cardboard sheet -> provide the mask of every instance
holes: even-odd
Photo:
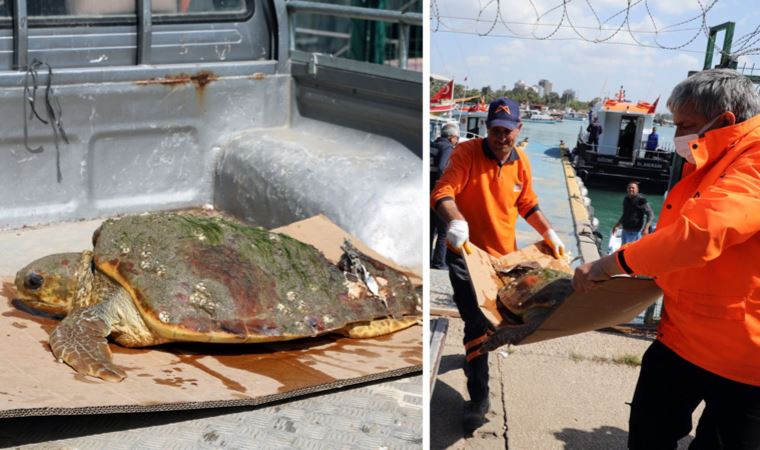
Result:
[[[389,335],[372,339],[350,339],[338,336],[329,336],[275,344],[230,345],[197,344],[171,344],[145,349],[127,349],[111,343],[115,363],[127,370],[128,377],[120,383],[111,383],[79,375],[66,365],[55,361],[48,347],[48,334],[57,324],[56,320],[31,314],[12,302],[15,292],[12,273],[2,273],[0,277],[0,334],[3,340],[0,353],[3,369],[0,373],[0,417],[153,411],[253,405],[407,373],[420,372],[422,367],[422,327],[417,326]],[[318,216],[277,230],[317,246],[331,259],[336,260],[340,254],[339,248],[347,234],[324,217]],[[24,231],[17,233],[22,242],[13,250],[23,251]],[[353,244],[373,254],[353,238]]]
[[[627,277],[617,277],[604,283],[596,290],[585,293],[574,293],[568,298],[542,323],[538,329],[518,344],[525,344],[599,329],[629,322],[661,296],[662,292],[652,280]],[[488,320],[497,327],[503,320],[497,308],[497,294],[503,283],[497,272],[521,263],[535,262],[540,266],[573,273],[566,260],[557,260],[548,253],[548,247],[541,241],[498,259],[496,259],[470,243],[471,254],[464,254],[480,308]]]

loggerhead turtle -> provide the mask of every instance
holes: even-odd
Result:
[[[107,219],[93,235],[93,251],[49,255],[33,262],[18,272],[15,282],[21,301],[35,309],[66,316],[50,335],[49,343],[54,356],[81,373],[111,381],[121,381],[127,374],[112,362],[107,337],[126,347],[146,347],[174,341],[229,343],[255,343],[289,340],[335,332],[356,338],[371,337],[400,330],[417,322],[421,313],[421,296],[404,274],[358,251],[346,241],[340,265],[333,264],[316,248],[284,235],[244,225],[219,217],[206,217],[177,213],[159,213]]]
[[[502,287],[497,294],[498,301],[497,305],[502,316],[503,320],[484,343],[481,348],[483,352],[491,351],[505,344],[516,344],[534,332],[564,300],[574,292],[571,285],[572,276],[568,273],[552,269],[528,265],[519,265],[506,275],[509,282]]]

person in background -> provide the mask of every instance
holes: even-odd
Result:
[[[449,159],[454,147],[456,146],[459,140],[459,126],[455,123],[447,123],[442,127],[440,136],[431,144],[430,153],[430,175],[431,191],[433,190],[438,180],[448,164]],[[446,241],[447,223],[442,219],[431,209],[430,225],[431,247],[431,263],[430,267],[434,269],[448,269],[445,261],[446,251]]]
[[[622,247],[616,253],[576,268],[572,286],[581,293],[618,274],[653,276],[664,294],[664,312],[658,328],[657,338],[644,355],[631,406],[628,444],[630,449],[675,449],[679,439],[689,434],[692,427],[692,414],[702,401],[705,405],[689,449],[760,449],[760,240],[760,97],[750,80],[732,69],[711,69],[696,73],[678,84],[667,101],[677,128],[674,140],[676,153],[686,159],[680,181],[672,187],[664,202],[656,231]]]
[[[618,227],[622,225],[622,235],[621,242],[624,244],[635,241],[647,234],[654,216],[653,211],[647,200],[643,195],[639,193],[639,183],[636,181],[630,181],[627,186],[627,194],[623,201],[623,212],[620,218],[612,229],[612,234],[614,235]]]
[[[628,120],[625,127],[622,132],[619,139],[619,151],[618,156],[625,157],[630,157],[633,155],[636,130],[636,127],[634,121]]]
[[[645,149],[648,151],[653,151],[657,149],[659,141],[659,136],[656,131],[656,127],[652,126],[652,131],[649,135],[646,142]]]
[[[603,133],[603,129],[599,121],[598,117],[594,117],[592,122],[588,126],[586,131],[589,133],[588,142],[592,146],[592,151],[596,152],[600,135]]]
[[[453,152],[449,164],[431,194],[431,206],[448,224],[447,238],[450,249],[446,256],[455,302],[464,323],[464,343],[466,356],[465,371],[470,400],[465,406],[463,427],[470,432],[485,423],[485,415],[490,407],[488,379],[488,354],[479,355],[480,346],[492,327],[479,308],[462,252],[465,243],[469,241],[494,257],[499,257],[516,250],[515,227],[518,215],[523,217],[545,240],[557,258],[564,256],[565,247],[539,208],[537,196],[533,190],[530,164],[527,155],[515,145],[522,126],[518,102],[505,98],[498,98],[490,103],[486,123],[488,137],[473,139],[458,145]]]

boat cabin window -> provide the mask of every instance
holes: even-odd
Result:
[[[637,120],[636,116],[622,116],[618,139],[618,156],[632,158],[635,139],[637,132]]]
[[[476,117],[470,117],[469,119],[468,117],[467,129],[468,135],[469,135],[474,137],[479,135],[479,127],[478,118]]]

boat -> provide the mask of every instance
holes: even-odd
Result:
[[[579,177],[585,182],[605,183],[623,180],[636,180],[647,184],[648,188],[654,191],[664,191],[667,187],[674,154],[674,148],[658,146],[656,150],[645,150],[646,139],[652,131],[654,115],[659,98],[652,103],[642,101],[634,102],[625,99],[625,92],[622,86],[614,99],[607,98],[597,104],[592,112],[598,119],[603,128],[603,132],[599,138],[598,145],[593,146],[588,143],[588,134],[586,126],[582,125],[579,132],[576,146],[571,155],[571,161]]]
[[[521,120],[524,122],[553,124],[559,121],[553,117],[549,114],[536,110],[526,110],[524,115]]]
[[[568,120],[579,121],[585,121],[587,117],[587,115],[582,113],[573,112],[569,112],[564,115],[564,119]]]
[[[479,96],[460,98],[454,98],[454,81],[446,79],[440,76],[434,76],[438,79],[449,80],[436,93],[431,96],[429,108],[430,114],[430,141],[435,140],[440,134],[441,128],[448,123],[458,123],[460,128],[460,140],[465,140],[475,137],[483,137],[486,133],[485,123],[488,109],[488,105],[482,97],[478,103],[466,103]]]
[[[464,105],[454,115],[459,122],[461,139],[465,140],[473,138],[484,137],[487,135],[487,128],[486,123],[489,106],[483,97],[478,103]]]

